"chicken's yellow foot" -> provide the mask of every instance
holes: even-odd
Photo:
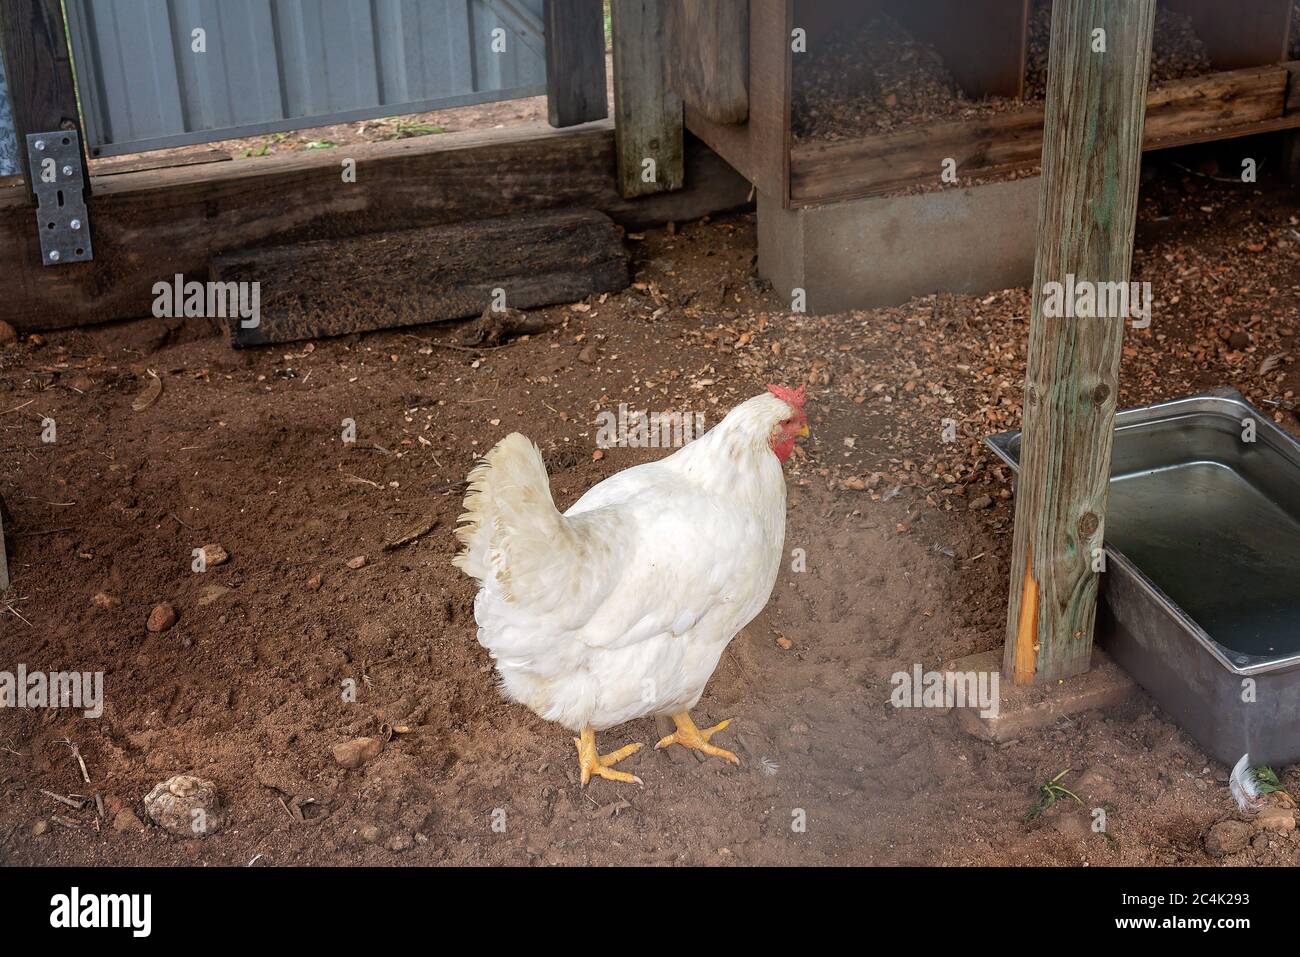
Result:
[[[593,775],[610,780],[630,783],[643,784],[640,778],[629,773],[613,770],[612,766],[637,752],[643,746],[639,743],[633,743],[607,755],[599,755],[596,746],[594,730],[587,728],[580,732],[581,737],[573,739],[578,751],[581,776],[581,783],[584,787]]]
[[[739,758],[732,752],[709,743],[713,735],[729,726],[730,719],[725,720],[709,728],[701,730],[695,724],[687,711],[672,716],[677,728],[675,732],[661,739],[656,745],[656,749],[661,749],[675,743],[704,753],[722,758],[739,766]]]

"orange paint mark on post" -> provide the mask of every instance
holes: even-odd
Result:
[[[1033,553],[1031,547],[1027,553],[1023,588],[1019,614],[1012,679],[1014,684],[1031,684],[1035,678],[1037,656],[1039,589],[1033,566]]]

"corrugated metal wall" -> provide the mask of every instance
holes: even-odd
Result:
[[[6,85],[3,59],[0,57],[0,176],[17,175],[21,169],[18,158],[15,126]]]
[[[540,94],[546,90],[542,0],[65,0],[88,142],[92,155],[110,155]],[[192,35],[197,27],[206,32],[206,53],[193,52]],[[505,52],[492,51],[493,30],[504,29]]]

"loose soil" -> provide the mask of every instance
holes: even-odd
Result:
[[[886,13],[877,13],[827,37],[808,51],[794,56],[792,70],[791,134],[795,142],[828,141],[891,132],[944,119],[982,115],[1020,106],[1019,100],[996,98],[974,101],[960,90],[933,45],[916,39],[902,24]]]
[[[1145,694],[998,747],[963,735],[950,714],[890,707],[891,675],[1002,645],[1012,510],[1009,476],[980,445],[984,435],[1019,424],[1028,292],[921,298],[900,307],[817,317],[793,315],[754,274],[754,219],[744,215],[629,236],[635,283],[623,293],[541,311],[551,330],[492,349],[465,349],[462,328],[448,325],[236,352],[202,320],[151,320],[37,336],[0,347],[0,492],[8,505],[13,588],[0,602],[0,670],[104,670],[107,702],[99,720],[60,710],[0,710],[0,860],[12,864],[1024,864],[1300,864],[1300,834],[1261,831],[1242,849],[1218,858],[1205,847],[1209,828],[1236,815],[1226,776]],[[616,408],[705,411],[709,424],[769,382],[809,383],[813,435],[789,463],[788,548],[806,550],[807,571],[784,570],[768,608],[730,645],[696,712],[697,721],[736,720],[717,740],[740,755],[741,766],[646,748],[620,766],[644,778],[644,789],[598,780],[580,789],[570,735],[499,697],[489,658],[474,639],[473,584],[450,565],[463,480],[474,459],[514,429],[540,443],[561,509],[602,478],[662,451],[595,448],[595,414]],[[1290,187],[1220,183],[1203,164],[1163,168],[1145,185],[1134,277],[1155,285],[1152,328],[1126,332],[1121,404],[1127,406],[1229,384],[1296,432],[1300,206]],[[214,782],[225,804],[225,825],[203,838],[179,838],[147,822],[143,799],[160,781],[187,772]],[[359,770],[344,770],[330,749],[389,724],[405,729]],[[1064,783],[1078,794],[1027,820],[1042,783],[1068,768]],[[659,737],[649,718],[601,734],[603,750]],[[220,543],[230,561],[195,574],[192,549]],[[158,603],[172,603],[179,621],[155,634],[145,624]],[[77,810],[45,794],[101,796]],[[1289,791],[1300,794],[1300,768],[1277,769]],[[1107,808],[1108,833],[1090,831],[1093,807]],[[944,418],[957,421],[958,442],[943,443]],[[57,441],[41,442],[44,419],[56,421]],[[356,443],[342,442],[347,419],[356,422]]]

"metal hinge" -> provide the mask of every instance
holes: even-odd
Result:
[[[78,132],[59,130],[47,133],[27,134],[27,142],[31,187],[38,200],[37,216],[43,264],[48,266],[93,260],[93,256],[87,208],[84,199],[84,178],[80,139]]]

